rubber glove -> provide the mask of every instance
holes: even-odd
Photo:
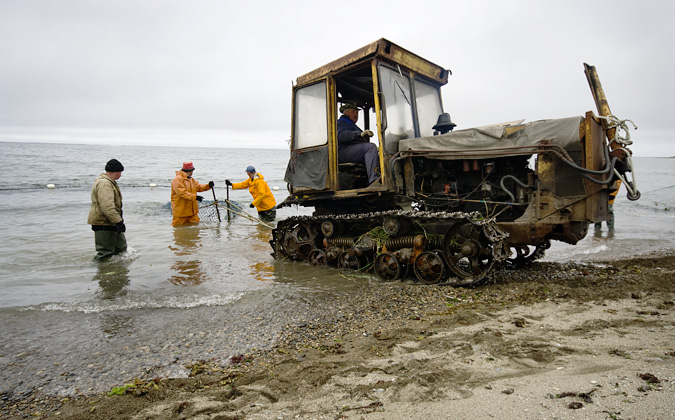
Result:
[[[232,186],[232,184],[230,180],[228,179],[226,179],[225,182],[227,186]]]
[[[117,232],[122,233],[126,231],[126,228],[124,223],[123,221],[116,224],[116,226]]]
[[[210,188],[213,188],[215,184],[214,185],[214,181],[209,181],[208,185],[209,185]]]
[[[252,203],[248,206],[251,208],[255,208],[254,204]]]
[[[202,196],[198,195],[197,194],[196,199],[198,202],[202,202],[203,198]]]

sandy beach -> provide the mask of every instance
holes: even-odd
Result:
[[[675,256],[673,252],[593,265],[542,263],[517,271],[501,271],[489,282],[474,288],[453,288],[404,283],[365,285],[358,292],[336,293],[313,304],[308,323],[286,326],[272,349],[232,357],[225,366],[207,358],[185,365],[192,372],[189,378],[132,378],[107,394],[77,398],[62,398],[34,395],[17,401],[3,394],[0,409],[3,418],[108,419],[336,419],[662,419],[675,418]]]

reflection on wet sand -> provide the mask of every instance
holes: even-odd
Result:
[[[271,262],[263,261],[253,262],[250,266],[251,269],[250,274],[254,276],[255,280],[262,281],[267,281],[275,279],[275,267]]]
[[[174,245],[168,247],[174,251],[177,258],[171,268],[176,274],[169,277],[169,281],[173,284],[179,286],[188,286],[201,284],[208,278],[201,265],[201,261],[194,259],[195,251],[203,246],[200,242],[200,235],[201,229],[197,226],[182,226],[174,228]],[[186,256],[194,258],[191,259],[181,259]]]
[[[120,256],[114,256],[107,260],[98,263],[97,272],[92,280],[97,281],[100,287],[100,295],[102,299],[113,299],[127,295],[127,289],[130,283],[129,272],[129,268],[130,260]],[[107,338],[111,339],[123,333],[131,330],[134,321],[132,317],[117,312],[113,315],[104,313],[99,316],[100,324],[100,329]]]
[[[271,240],[272,236],[272,229],[266,226],[264,226],[259,224],[257,225],[256,226],[256,232],[254,233],[254,237],[267,247],[269,247],[269,241]]]
[[[271,255],[269,261],[255,261],[250,264],[251,271],[250,272],[257,281],[270,281],[275,279],[275,267],[272,262]],[[258,239],[259,241],[254,242],[252,246],[252,251],[257,255],[270,255],[264,252],[267,250],[271,250],[269,243],[272,230],[268,227],[257,224],[255,233],[253,234],[254,238]]]
[[[111,339],[120,336],[130,335],[134,330],[135,318],[131,316],[120,314],[118,311],[113,314],[106,314],[104,313],[99,316],[100,324],[100,328],[106,338]]]
[[[117,296],[122,296],[126,295],[126,289],[130,282],[128,274],[129,270],[125,261],[119,261],[117,258],[98,263],[97,272],[93,279],[99,283],[101,296],[104,299],[113,299]]]
[[[614,236],[614,229],[609,230],[605,232],[607,234],[603,235],[603,231],[599,229],[595,229],[594,233],[594,237],[597,238],[601,238],[612,239]]]

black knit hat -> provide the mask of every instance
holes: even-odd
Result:
[[[124,167],[123,166],[119,161],[115,159],[110,159],[107,163],[105,167],[105,171],[108,172],[120,172],[124,171]]]

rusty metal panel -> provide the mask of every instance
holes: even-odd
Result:
[[[382,111],[379,94],[374,94],[374,106],[375,110],[378,145],[378,151],[380,166],[380,175],[384,185],[387,185],[389,178],[388,172],[384,168],[385,163],[383,127],[382,116]],[[377,64],[376,62],[372,62],[371,67],[371,71],[373,83],[373,89],[375,93],[380,91]]]
[[[384,54],[388,59],[409,69],[418,74],[420,74],[433,80],[443,85],[447,84],[448,78],[448,74],[447,70],[416,55],[392,43],[387,49],[388,53]]]
[[[586,113],[584,128],[585,126],[584,149],[586,153],[585,159],[585,167],[594,170],[601,170],[606,164],[604,153],[605,144],[605,131],[596,117],[590,111]],[[608,210],[608,191],[607,186],[599,185],[584,178],[584,186],[587,192],[586,209],[586,219],[592,222],[603,221],[607,220]],[[607,179],[608,174],[604,176],[595,176],[599,179]]]
[[[587,193],[587,189],[584,186],[584,179],[581,173],[563,162],[561,158],[555,155],[554,160],[554,171],[553,176],[554,192],[557,197],[564,197],[583,196]],[[569,152],[569,155],[574,158],[578,158],[579,152]]]
[[[549,234],[551,233],[552,225],[533,222],[499,222],[499,227],[509,234],[507,241],[510,246],[518,246],[544,242]]]
[[[612,112],[610,108],[598,75],[595,67],[586,63],[584,63],[585,72],[599,115],[605,117],[612,115]],[[607,138],[611,140],[615,134],[615,128],[607,129],[607,121],[603,119],[602,124],[606,131]],[[612,149],[619,147],[619,145],[611,144]]]
[[[405,186],[406,195],[413,198],[416,194],[414,183],[415,176],[414,167],[412,159],[408,158],[403,161],[403,170]]]
[[[448,72],[443,68],[383,38],[380,39],[336,60],[297,78],[295,83],[302,85],[309,83],[333,73],[343,70],[356,64],[365,62],[368,60],[378,58],[391,63],[400,65],[417,73],[427,77],[443,85],[447,83],[448,79]]]
[[[326,188],[333,190],[339,189],[338,169],[339,165],[338,159],[337,142],[337,125],[335,116],[337,113],[335,91],[335,82],[332,78],[327,80],[327,86],[328,92],[327,96],[329,109],[328,113],[329,163],[329,170]]]

